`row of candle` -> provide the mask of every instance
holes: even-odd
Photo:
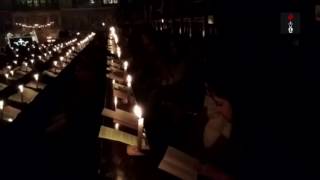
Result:
[[[135,104],[133,108],[133,112],[137,118],[138,124],[138,148],[141,149],[142,143],[144,124],[143,111],[141,107],[136,103]],[[118,34],[117,36],[116,31],[114,27],[110,27],[109,40],[108,45],[112,54],[115,52],[117,53],[117,56],[121,63],[121,49],[119,45],[118,46],[119,41]],[[129,62],[127,61],[123,61],[121,66],[119,67],[123,69],[127,88],[129,89],[129,93],[131,90],[133,78],[132,75],[128,74],[127,71],[129,66]],[[114,97],[114,102],[115,110],[117,110],[118,101],[118,97]],[[116,80],[112,79],[112,84],[114,88],[117,86]],[[119,123],[115,123],[115,130],[119,130],[120,125]],[[114,60],[111,60],[111,66],[116,65],[118,65],[112,61]]]
[[[55,51],[62,52],[60,51],[64,48],[70,47],[68,51],[66,52],[65,56],[60,56],[59,59],[61,64],[66,63],[68,63],[68,61],[73,52],[77,49],[73,45],[77,42],[76,38],[64,43],[63,43],[56,45],[52,47],[52,50]],[[82,40],[78,43],[77,51],[81,51],[93,38],[95,34],[96,33],[92,32]],[[9,73],[5,73],[5,76],[8,81],[9,75],[14,76],[14,71],[12,65],[7,65],[9,66],[6,66],[4,71],[9,71]],[[22,104],[24,101],[24,96],[23,94],[25,89],[23,84],[19,84],[17,88],[20,95],[21,101]],[[39,83],[40,75],[39,73],[35,73],[34,75],[33,73],[33,78],[36,83],[36,89],[39,89]],[[1,119],[3,119],[5,102],[3,101],[5,100],[0,100],[0,113]],[[52,51],[47,49],[46,53],[42,54],[46,57],[48,56],[47,60],[48,59],[52,56]],[[53,66],[55,70],[56,73],[57,71],[58,65],[58,61],[53,61]],[[27,62],[23,62],[23,66],[27,68],[28,68],[28,64]],[[13,120],[12,118],[8,118],[7,122],[12,122]],[[17,65],[17,60],[14,60],[12,64]],[[39,60],[42,60],[42,56],[40,55],[38,56]],[[34,63],[34,59],[30,59],[32,65]],[[32,54],[32,58],[36,55]],[[40,45],[45,48],[47,47],[42,45]],[[48,52],[49,56],[47,54]]]

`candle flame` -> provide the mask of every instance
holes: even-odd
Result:
[[[13,120],[14,119],[10,118],[9,117],[8,122],[13,122]]]
[[[121,56],[121,49],[118,45],[117,48],[117,55],[119,59]]]
[[[56,66],[57,66],[58,62],[57,61],[53,61],[53,65]]]
[[[135,114],[139,119],[142,118],[142,109],[139,105],[135,105],[133,109],[133,111]]]
[[[116,97],[114,97],[114,102],[115,108],[117,108],[118,100],[118,98]]]
[[[7,72],[5,75],[6,80],[7,79],[9,78],[9,74]]]
[[[12,69],[9,73],[12,75],[10,76],[14,76],[14,71]]]
[[[39,74],[37,73],[35,74],[33,75],[35,76],[33,76],[36,81],[40,80],[39,79]]]
[[[119,123],[115,123],[115,129],[118,130],[119,130],[120,124]]]
[[[24,88],[24,86],[23,85],[19,85],[18,88],[21,94],[22,92],[23,94]]]
[[[0,110],[3,110],[4,108],[4,101],[2,100],[0,100]]]
[[[128,61],[125,61],[123,65],[124,66],[124,70],[127,71],[129,65]]]

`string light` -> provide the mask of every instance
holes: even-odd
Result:
[[[52,22],[50,22],[46,24],[37,24],[29,25],[22,23],[15,23],[15,25],[19,27],[33,29],[37,29],[48,28],[54,25],[54,24],[53,20]]]

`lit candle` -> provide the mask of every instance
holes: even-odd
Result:
[[[30,55],[34,58],[36,56],[33,54]]]
[[[17,62],[19,61],[15,60],[12,62],[16,65],[19,63]]]
[[[28,63],[27,62],[23,62],[23,64],[25,68],[24,67],[25,71],[28,71]]]
[[[8,122],[11,122],[9,123],[13,122],[13,119],[12,118],[8,118]]]
[[[118,34],[113,34],[113,37],[116,44],[118,44],[119,40],[118,36],[116,35]]]
[[[114,125],[116,130],[119,130],[120,124],[119,123],[115,123],[115,125]]]
[[[6,82],[8,82],[9,74],[7,73],[5,73]]]
[[[39,74],[37,73],[33,75],[34,78],[36,82],[36,89],[40,88],[39,87]]]
[[[31,59],[30,62],[33,66],[34,63],[34,59]]]
[[[9,70],[13,69],[12,68],[12,66],[8,65],[6,68]]]
[[[23,102],[23,98],[24,86],[23,85],[19,85],[18,88],[20,93],[21,99],[22,104]]]
[[[144,120],[142,116],[142,109],[139,105],[135,105],[133,109],[133,111],[137,117],[138,119],[138,149],[141,149],[142,145],[143,132],[144,124]]]
[[[118,45],[117,47],[117,55],[120,60],[121,57],[121,49]]]
[[[9,72],[12,77],[14,76],[14,71],[12,70]]]
[[[118,100],[117,97],[114,97],[114,101],[115,109],[116,111],[117,109]]]
[[[1,120],[3,120],[4,112],[3,113],[4,107],[4,101],[2,100],[0,100],[0,112],[1,110],[0,114],[1,112],[0,116]]]
[[[127,87],[131,88],[132,84],[132,76],[131,75],[127,75],[127,79],[126,77],[127,83]]]
[[[124,69],[126,72],[127,70],[129,65],[128,61],[126,61],[123,63]]]
[[[55,72],[57,72],[57,68],[58,62],[57,61],[53,61],[54,69]]]

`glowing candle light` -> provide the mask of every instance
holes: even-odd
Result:
[[[80,32],[77,32],[76,35],[79,36],[80,34]]]
[[[118,36],[116,35],[118,34],[114,34],[113,37],[116,44],[118,44],[119,40]]]
[[[138,149],[141,149],[142,143],[143,132],[144,124],[144,118],[142,116],[142,109],[139,105],[135,105],[133,109],[134,114],[137,116],[138,120]]]
[[[19,58],[19,54],[16,54],[16,58]]]
[[[14,76],[14,71],[12,70],[9,72],[12,77]]]
[[[123,64],[124,70],[127,71],[129,65],[128,61],[125,61]]]
[[[131,88],[132,84],[132,76],[131,75],[127,75],[127,79],[126,77],[127,83],[127,87]]]
[[[121,49],[118,45],[117,47],[117,55],[120,60],[121,57]]]
[[[115,29],[112,25],[112,27],[109,28],[111,29],[109,29],[111,34],[115,34]]]
[[[34,78],[36,82],[36,89],[40,88],[39,87],[39,74],[37,73],[33,75]]]
[[[35,60],[34,59],[30,59],[30,63],[33,65]]]
[[[0,100],[0,116],[1,120],[3,120],[4,112],[3,113],[4,107],[4,101],[2,100]]]
[[[115,111],[117,109],[118,99],[117,97],[114,97],[114,99]]]
[[[17,62],[19,61],[15,60],[12,62],[16,65],[19,63]]]
[[[8,122],[13,122],[13,119],[12,118],[8,118]]]
[[[31,55],[34,59],[35,55],[35,54],[31,54]]]
[[[19,85],[18,88],[20,93],[21,99],[22,104],[24,99],[23,98],[24,86],[23,85]]]
[[[13,69],[12,68],[12,66],[8,65],[6,68],[9,70]]]
[[[28,71],[28,63],[27,62],[23,62],[23,64],[25,68],[24,67],[25,71]]]
[[[58,62],[57,61],[53,61],[54,69],[55,72],[57,72],[57,68]]]
[[[105,22],[102,22],[102,26],[105,27],[106,23],[105,25]]]
[[[5,74],[6,81],[8,81],[9,75],[10,74],[6,73]]]
[[[120,124],[119,123],[115,123],[115,125],[114,125],[116,130],[119,130],[120,126]]]

